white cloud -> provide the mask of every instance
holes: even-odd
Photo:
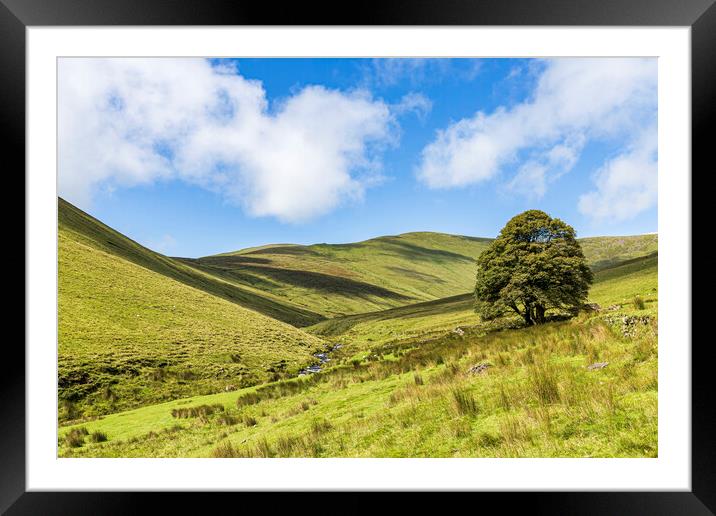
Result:
[[[400,115],[408,113],[414,113],[420,120],[424,120],[427,115],[432,109],[432,103],[430,99],[421,93],[409,92],[401,98],[400,102],[392,106],[392,110],[396,115]]]
[[[395,122],[389,106],[363,92],[342,92],[311,85],[269,108],[262,84],[244,78],[231,67],[213,67],[204,59],[68,59],[59,60],[59,190],[62,197],[87,207],[98,190],[147,184],[163,179],[180,179],[220,193],[228,200],[239,203],[253,216],[274,216],[283,221],[298,222],[326,213],[345,200],[359,199],[380,174],[380,149],[393,141]]]
[[[585,139],[582,134],[566,136],[563,142],[555,145],[549,149],[537,151],[533,157],[522,164],[518,169],[517,174],[505,185],[508,191],[522,195],[530,199],[540,199],[546,194],[548,184],[555,181],[560,177],[571,170],[579,159],[579,155],[585,143]]]
[[[548,170],[546,166],[534,161],[528,161],[519,168],[517,173],[511,181],[506,186],[509,191],[520,194],[531,199],[539,199],[545,195],[547,187],[547,181],[546,177]]]
[[[394,86],[403,81],[416,85],[439,81],[449,77],[471,81],[479,74],[482,68],[483,60],[474,58],[460,58],[456,59],[442,58],[377,58],[370,61],[370,66],[365,69],[366,75],[365,79],[374,85],[386,87]]]
[[[567,136],[562,143],[556,145],[544,153],[543,156],[548,164],[554,169],[562,173],[569,172],[578,161],[581,151],[585,143],[585,138],[583,134],[577,134],[575,135]]]
[[[623,153],[608,161],[595,175],[596,190],[585,194],[580,197],[578,205],[580,212],[598,220],[622,221],[630,219],[655,205],[657,201],[657,134],[656,127],[649,127],[634,144]]]
[[[576,164],[586,141],[596,139],[630,138],[629,134],[640,133],[644,125],[652,122],[656,112],[656,88],[657,68],[656,59],[577,58],[545,61],[533,93],[528,100],[511,107],[501,106],[491,113],[478,112],[473,117],[460,120],[439,131],[433,141],[424,148],[417,171],[417,177],[430,188],[456,188],[484,182],[498,177],[508,168],[518,172],[507,184],[508,189],[533,197],[544,195],[547,184],[568,171]]]
[[[418,83],[422,81],[428,72],[444,71],[449,64],[448,60],[442,59],[410,58],[377,58],[372,60],[371,74],[373,81],[382,86],[393,86],[402,80],[407,79],[414,83]]]

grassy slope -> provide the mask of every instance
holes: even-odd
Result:
[[[621,307],[632,303],[635,297],[640,296],[644,301],[648,312],[656,315],[658,308],[658,255],[651,255],[644,257],[628,260],[619,265],[599,271],[595,274],[595,284],[590,292],[590,299],[604,307],[617,305]]]
[[[421,232],[382,237],[352,244],[280,245],[266,246],[184,262],[227,280],[256,287],[288,300],[295,304],[330,317],[379,310],[461,294],[473,280],[475,259],[490,240],[436,233]]]
[[[532,328],[487,333],[480,327],[469,328],[462,337],[450,332],[429,340],[415,338],[396,344],[378,345],[356,358],[350,344],[338,352],[332,369],[318,375],[281,382],[271,386],[170,402],[110,416],[84,425],[90,432],[101,431],[110,439],[105,443],[88,443],[79,448],[68,448],[61,439],[60,455],[67,456],[441,456],[513,457],[517,456],[652,457],[657,455],[657,356],[656,313],[657,259],[646,258],[599,272],[590,297],[605,306],[619,304],[619,310],[582,315],[579,319]],[[380,324],[389,326],[429,315],[440,303],[429,303],[392,311],[393,319],[380,318]],[[174,419],[170,409],[220,403],[226,412],[206,418]],[[636,334],[626,334],[615,315],[632,315],[652,317],[647,324],[639,324]],[[467,367],[484,361],[493,365],[485,375],[467,375]],[[259,392],[257,404],[237,407],[236,399],[250,392]],[[636,309],[629,301],[636,294],[653,298],[644,310]],[[585,366],[598,361],[609,361],[609,367],[599,371],[588,371]],[[378,321],[378,317],[366,316],[355,328]]]
[[[592,237],[579,239],[581,245],[585,255],[593,270],[595,271],[614,266],[623,261],[652,254],[658,252],[658,235],[654,234],[647,234],[643,235],[608,237]]]
[[[202,272],[171,258],[162,255],[144,247],[95,219],[59,197],[58,202],[58,217],[60,229],[66,234],[72,234],[74,240],[82,242],[89,246],[128,261],[157,273],[231,302],[236,303],[274,318],[298,326],[313,324],[323,318],[318,314],[291,304],[265,293],[261,293]]]
[[[64,403],[59,418],[67,418],[73,409],[87,415],[100,414],[200,393],[216,392],[231,384],[237,386],[268,380],[275,373],[269,369],[294,371],[312,359],[310,354],[324,345],[319,339],[293,327],[226,300],[235,288],[227,284],[225,291],[218,280],[202,277],[199,273],[145,249],[61,201],[59,224],[59,330],[58,339],[59,395],[61,402],[73,401],[74,409]]]
[[[316,335],[360,347],[365,347],[371,344],[384,342],[451,330],[459,326],[470,326],[478,324],[480,320],[474,310],[474,298],[472,294],[464,294],[432,301],[414,304],[382,311],[345,316],[327,320],[306,329]]]
[[[351,244],[319,244],[308,246],[285,244],[268,245],[197,259],[183,259],[185,263],[230,282],[267,292],[330,318],[379,311],[464,294],[474,281],[474,260],[489,243],[490,239],[426,232],[416,232],[378,238]],[[606,268],[625,260],[656,252],[658,235],[639,235],[626,237],[594,237],[580,240],[587,258],[595,270]]]
[[[474,299],[471,293],[432,301],[387,310],[346,316],[323,321],[306,329],[317,335],[350,343],[362,347],[375,343],[384,342],[451,330],[457,327],[473,326],[479,324],[480,320],[474,311]],[[637,295],[641,296],[649,306],[656,310],[657,302],[657,265],[658,259],[654,254],[649,256],[627,260],[618,265],[596,271],[595,283],[590,292],[590,301],[605,305],[622,304],[630,302]]]

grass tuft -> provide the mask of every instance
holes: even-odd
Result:
[[[258,420],[252,416],[245,415],[243,418],[243,422],[246,427],[254,427],[258,425]]]
[[[239,456],[236,450],[229,441],[225,441],[216,446],[212,452],[211,456],[215,458],[234,458]]]
[[[316,435],[320,435],[332,429],[333,425],[328,421],[324,419],[314,419],[311,423],[311,432],[314,436]]]
[[[473,396],[473,395],[462,389],[457,388],[452,390],[452,395],[453,403],[457,413],[460,415],[469,416],[473,416],[477,415],[479,411],[477,403]]]
[[[70,430],[65,436],[64,440],[66,445],[71,448],[77,448],[83,446],[84,442],[84,438],[89,434],[88,430],[84,427],[81,427]]]
[[[99,431],[92,432],[89,436],[90,441],[94,443],[99,443],[104,442],[108,440],[107,434],[103,432]]]
[[[544,363],[535,364],[528,369],[529,384],[535,397],[540,403],[544,404],[557,403],[560,399],[560,395],[556,371],[554,367],[545,361]]]
[[[640,310],[644,310],[646,306],[644,299],[640,296],[638,295],[633,298],[632,303],[635,309]]]

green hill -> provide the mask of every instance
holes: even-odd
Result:
[[[491,239],[429,232],[415,232],[392,236],[386,236],[349,244],[319,244],[311,245],[277,244],[262,246],[196,259],[180,259],[186,264],[231,283],[256,289],[329,318],[379,311],[463,294],[471,290],[475,273],[475,258],[488,246]],[[595,271],[615,265],[625,260],[649,254],[657,250],[657,234],[623,237],[593,237],[580,240],[589,263]]]
[[[234,286],[190,268],[140,246],[59,199],[58,376],[61,419],[97,415],[170,399],[249,385],[296,371],[312,359],[311,354],[324,346],[321,340],[294,327],[238,305],[248,296]],[[247,304],[285,315],[291,313],[307,322],[318,320],[307,311],[260,299],[249,298]]]
[[[480,324],[480,320],[474,310],[474,296],[470,293],[381,311],[344,316],[326,320],[306,329],[322,337],[348,342],[359,348],[374,344],[429,335],[456,329],[476,326]],[[589,301],[600,304],[603,308],[630,304],[636,296],[640,296],[645,302],[650,314],[655,313],[657,305],[658,257],[655,253],[650,255],[619,262],[615,265],[596,271],[594,284],[590,290]]]
[[[442,298],[466,292],[473,280],[475,259],[489,243],[489,239],[425,232],[418,232],[392,236],[386,236],[349,244],[283,245],[265,246],[183,262],[227,280],[260,288],[295,304],[328,317],[374,311]]]
[[[349,342],[354,346],[361,347],[375,343],[397,340],[455,329],[455,327],[477,325],[480,321],[474,310],[474,295],[469,293],[385,310],[345,316],[326,320],[308,328],[309,332],[322,337],[336,339],[342,342]]]
[[[323,319],[321,315],[289,303],[264,292],[253,290],[244,285],[239,285],[205,273],[174,259],[162,255],[142,246],[82,211],[59,197],[58,202],[58,219],[61,230],[72,234],[74,239],[94,248],[118,257],[162,275],[226,300],[296,326],[303,326],[317,322]]]
[[[584,253],[593,270],[596,271],[616,265],[623,261],[652,254],[658,252],[658,234],[646,234],[642,235],[606,237],[591,237],[579,239]]]
[[[608,268],[600,270],[595,273],[595,282],[590,291],[590,300],[600,304],[604,307],[611,305],[617,305],[621,306],[626,303],[631,303],[636,296],[640,296],[645,302],[650,311],[656,313],[658,293],[658,255],[654,253],[649,255],[628,260]]]

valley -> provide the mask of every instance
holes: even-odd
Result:
[[[572,318],[525,329],[514,316],[483,322],[474,310],[475,261],[492,239],[424,232],[379,237],[358,243],[302,245],[276,244],[199,258],[168,257],[141,246],[59,198],[58,455],[64,457],[357,457],[656,456],[657,390],[658,236],[646,235],[579,239],[595,278],[588,299],[598,307]],[[602,370],[589,370],[588,365],[608,362]],[[320,371],[303,374],[309,366],[320,363]],[[329,362],[316,356],[328,352]]]

